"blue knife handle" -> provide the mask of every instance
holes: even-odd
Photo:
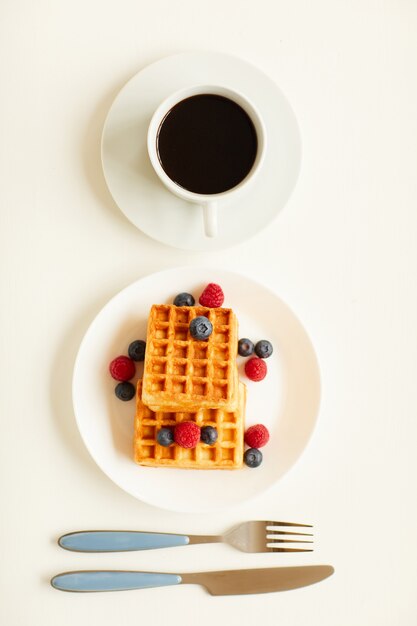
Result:
[[[189,544],[189,537],[184,535],[161,533],[152,533],[132,531],[82,531],[67,534],[61,537],[58,541],[59,545],[68,550],[84,552],[108,552],[131,551],[181,546]]]
[[[126,571],[78,571],[62,573],[57,575],[51,579],[51,584],[54,588],[62,591],[79,592],[89,592],[116,591],[148,588],[181,584],[182,580],[180,575],[173,574]]]

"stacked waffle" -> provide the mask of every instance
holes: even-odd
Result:
[[[203,469],[235,469],[242,467],[246,387],[239,382],[236,362],[237,348],[237,320],[232,310],[224,308],[180,307],[173,305],[154,305],[151,309],[148,322],[147,343],[143,380],[137,384],[134,444],[134,459],[140,465]],[[158,444],[157,435],[159,428],[172,427],[183,421],[197,423],[198,427],[211,426],[217,428],[218,438],[212,446],[200,441],[195,448],[183,448],[176,444],[166,447]],[[206,316],[210,321],[214,330],[207,340],[197,340],[190,335],[189,328],[192,318]]]

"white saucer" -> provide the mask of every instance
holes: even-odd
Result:
[[[153,274],[134,283],[115,296],[98,314],[88,330],[79,349],[73,377],[73,399],[76,418],[81,435],[91,455],[105,474],[123,489],[144,502],[170,510],[195,513],[222,510],[258,496],[277,482],[293,465],[303,452],[316,423],[320,396],[320,376],[315,352],[306,331],[288,306],[267,288],[247,277],[223,270],[183,266]],[[222,284],[225,295],[225,306],[233,308],[238,318],[240,337],[248,337],[255,341],[268,338],[274,346],[274,353],[267,359],[268,374],[262,382],[251,382],[244,374],[245,359],[238,357],[239,377],[247,386],[246,427],[256,423],[264,423],[270,431],[270,440],[263,450],[264,462],[256,469],[243,468],[238,470],[187,470],[137,466],[133,460],[133,427],[135,408],[134,400],[122,403],[114,394],[115,383],[108,372],[108,363],[119,354],[126,354],[129,343],[136,339],[145,339],[148,314],[152,303],[170,303],[179,292],[188,291],[198,298],[206,284],[212,281]],[[138,363],[136,377],[141,377],[142,365]]]
[[[107,116],[102,137],[102,161],[104,174],[109,190],[120,209],[133,224],[153,239],[178,248],[197,251],[218,250],[238,243],[250,237],[268,225],[285,205],[297,181],[301,160],[301,140],[296,118],[286,98],[274,82],[255,67],[235,57],[218,53],[197,52],[179,54],[165,58],[148,66],[133,77],[120,91]],[[176,197],[161,184],[150,163],[146,145],[147,129],[153,113],[160,103],[172,93],[183,88],[200,84],[217,84],[245,94],[256,106],[264,120],[267,134],[268,147],[264,164],[254,185],[241,197],[219,208],[219,236],[213,240],[204,236],[201,209]]]

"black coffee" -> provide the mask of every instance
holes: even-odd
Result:
[[[162,167],[171,180],[189,191],[202,194],[214,194],[224,192],[238,185],[252,169],[257,153],[257,136],[253,123],[243,108],[233,101],[223,96],[208,94],[202,94],[187,98],[178,103],[170,110],[161,123],[157,137],[157,152]]]

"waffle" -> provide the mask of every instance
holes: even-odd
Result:
[[[136,412],[134,430],[134,459],[137,464],[154,467],[169,467],[191,469],[237,469],[242,466],[244,442],[244,426],[246,395],[246,388],[243,383],[239,383],[238,406],[235,411],[229,412],[223,409],[200,409],[194,412],[155,412],[145,406],[141,398],[142,392],[142,380],[137,383],[136,404]],[[187,449],[174,444],[168,447],[163,447],[156,442],[156,434],[161,427],[174,426],[181,421],[194,421],[200,426],[214,426],[218,432],[218,439],[212,446],[199,442],[195,449]]]
[[[173,305],[153,305],[149,315],[147,335],[147,344],[144,368],[142,396],[143,403],[154,411],[179,411],[196,410],[200,408],[220,408],[232,411],[236,409],[238,402],[238,375],[236,362],[237,348],[237,320],[232,310],[224,308],[186,307],[177,307]],[[213,331],[207,341],[194,340],[189,333],[190,320],[198,316],[206,316],[213,324]]]

